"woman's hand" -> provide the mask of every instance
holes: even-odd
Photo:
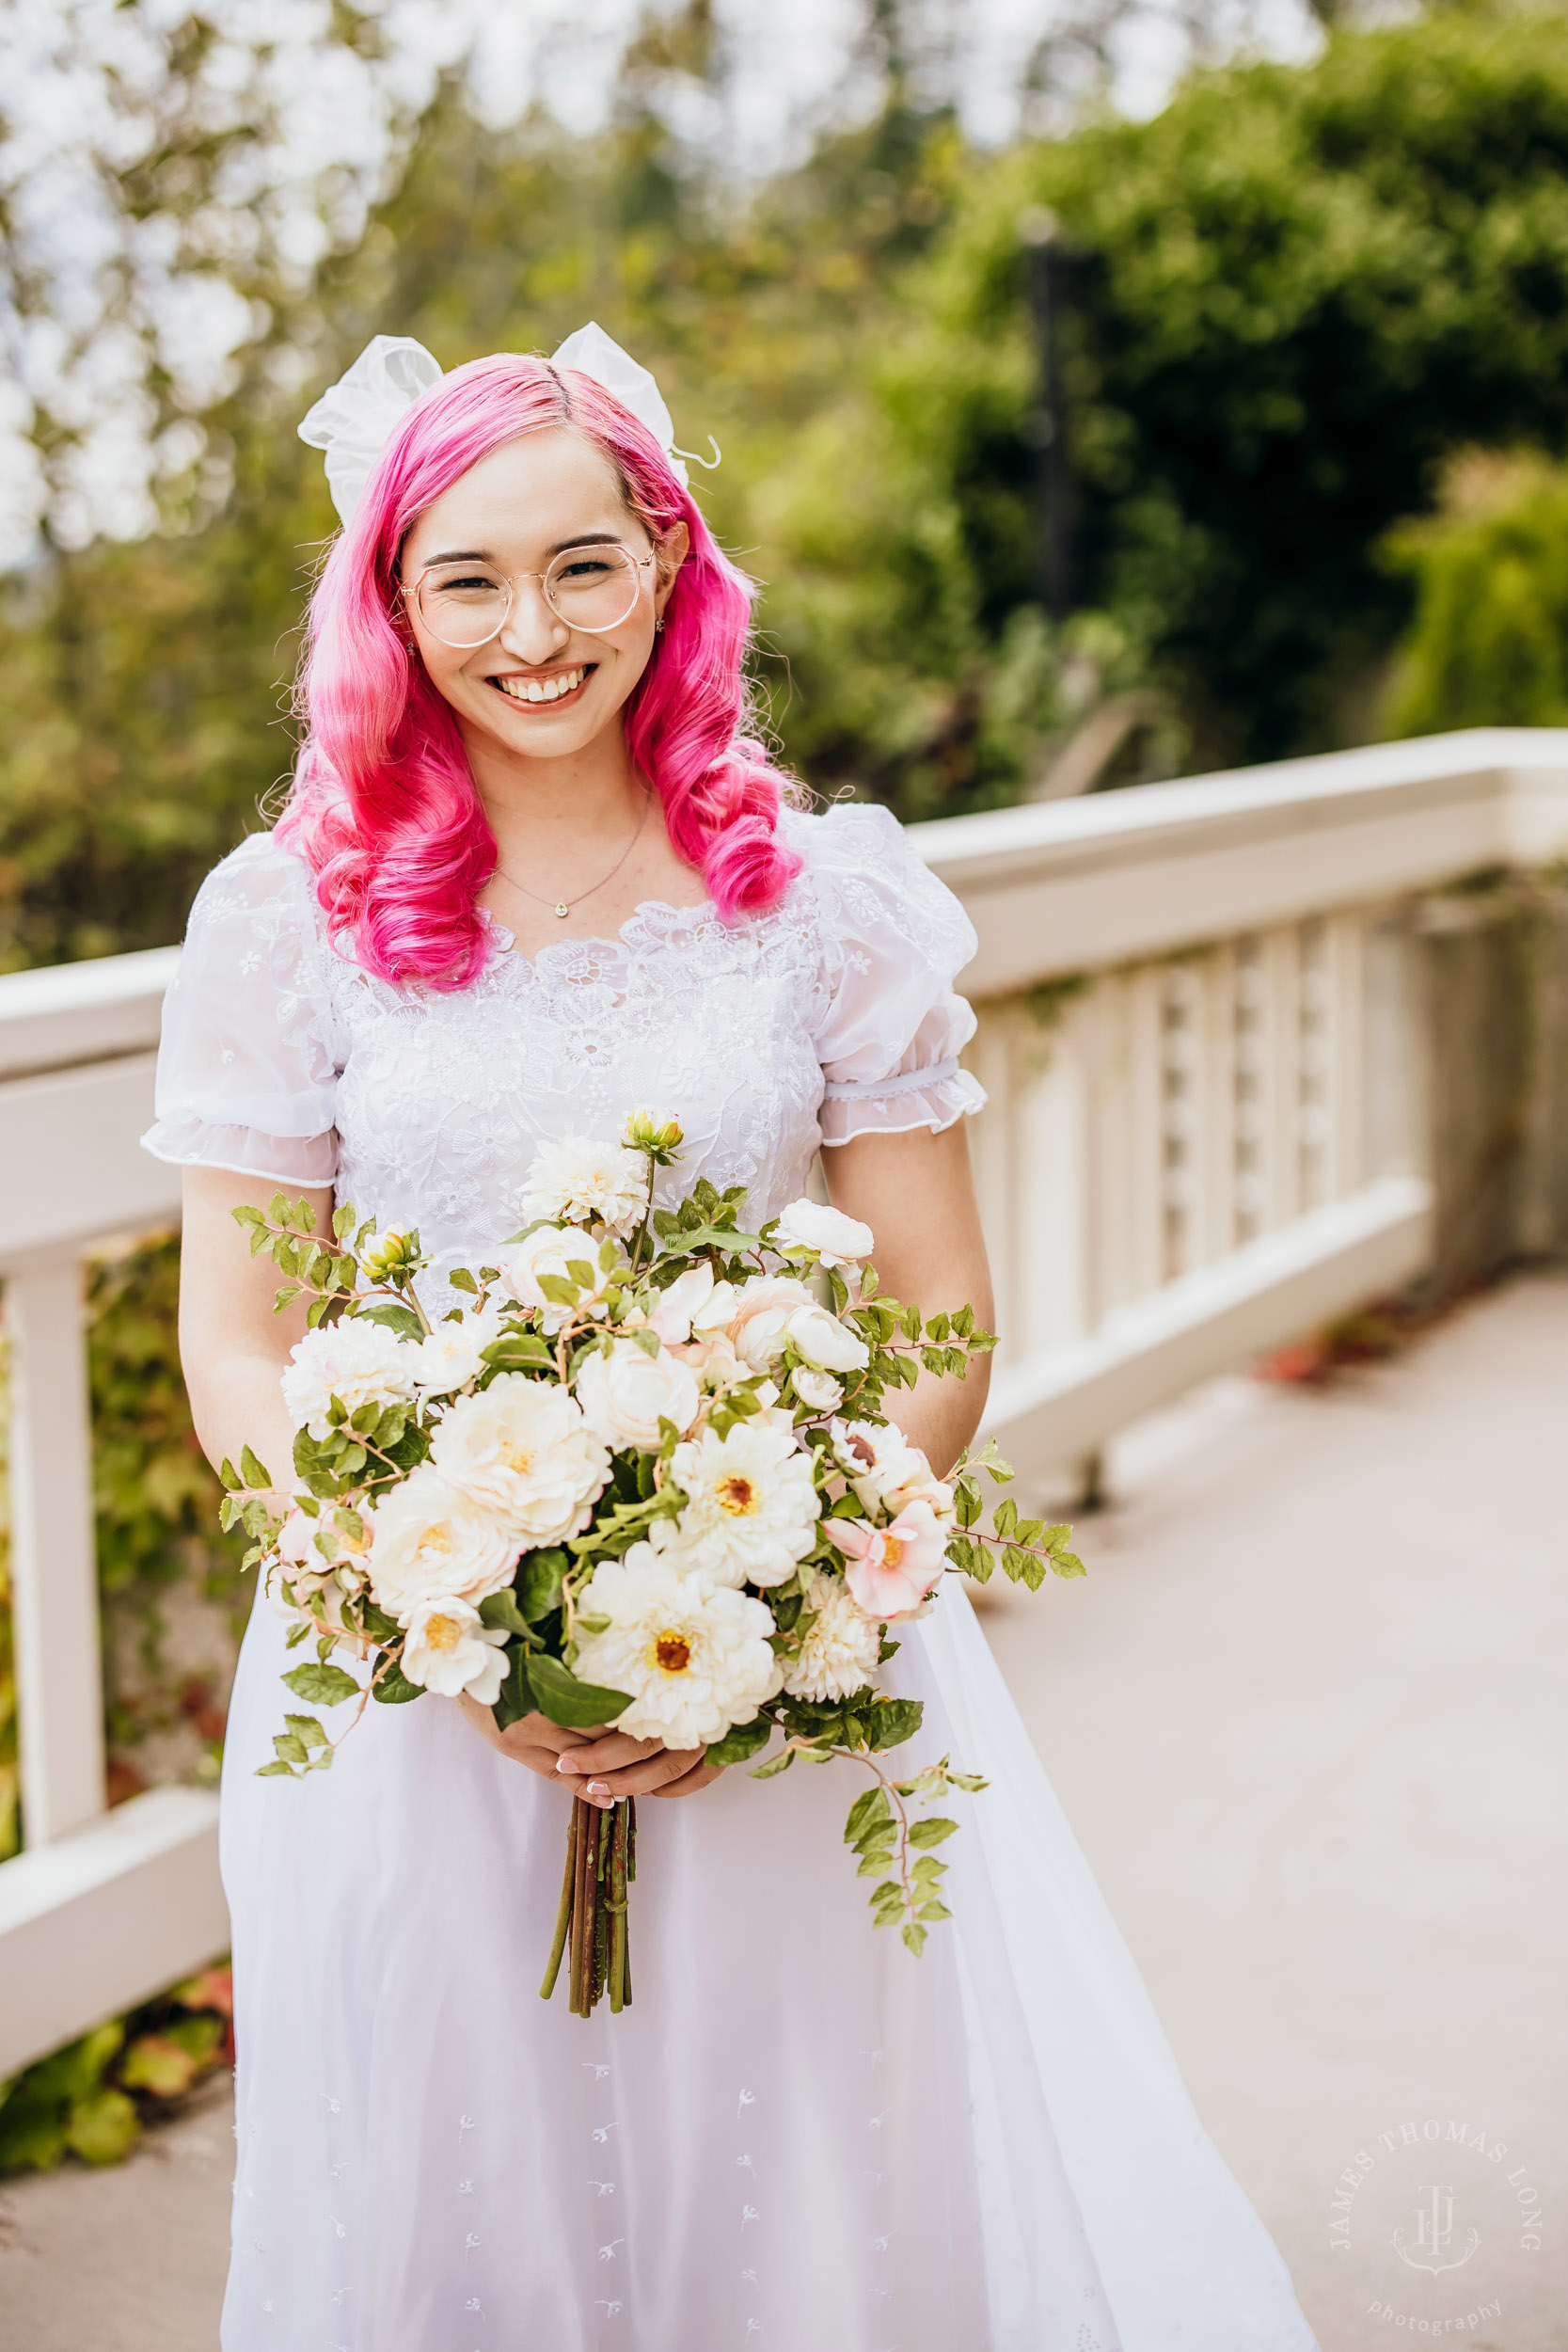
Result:
[[[722,1768],[705,1764],[704,1750],[672,1751],[654,1740],[636,1740],[607,1726],[568,1730],[537,1712],[518,1720],[502,1732],[497,1728],[493,1711],[464,1694],[456,1702],[473,1727],[499,1752],[604,1810],[628,1795],[689,1796],[719,1777]]]

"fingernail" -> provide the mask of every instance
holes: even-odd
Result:
[[[566,1754],[560,1754],[557,1758],[556,1769],[559,1772],[566,1773],[570,1772],[572,1768]]]
[[[601,1781],[590,1781],[587,1785],[587,1793],[592,1797],[602,1799],[609,1798],[611,1794],[608,1783]]]

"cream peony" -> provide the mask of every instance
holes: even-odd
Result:
[[[293,1424],[321,1442],[331,1434],[330,1406],[335,1397],[351,1416],[367,1404],[388,1405],[413,1401],[412,1349],[386,1326],[363,1317],[346,1317],[308,1333],[292,1348],[290,1363],[281,1375],[282,1394]]]
[[[661,1417],[684,1435],[698,1415],[702,1394],[694,1371],[664,1349],[652,1356],[633,1340],[616,1340],[608,1354],[594,1353],[584,1358],[577,1374],[576,1395],[588,1423],[612,1450],[632,1447],[648,1454],[657,1453],[662,1442]]]
[[[687,1269],[665,1290],[658,1295],[647,1313],[646,1322],[667,1344],[706,1340],[725,1331],[736,1311],[736,1295],[732,1283],[717,1281],[711,1266],[705,1263]]]
[[[477,1612],[463,1598],[448,1596],[423,1601],[410,1615],[400,1662],[404,1678],[440,1695],[454,1697],[465,1692],[483,1706],[494,1706],[506,1674],[505,1631],[483,1626]]]
[[[372,1596],[379,1606],[406,1626],[414,1609],[434,1598],[453,1596],[474,1604],[511,1581],[521,1547],[516,1532],[501,1516],[465,1494],[429,1463],[420,1465],[368,1514],[372,1537],[369,1565]]]
[[[816,1702],[844,1700],[877,1680],[882,1626],[861,1609],[841,1576],[814,1570],[803,1585],[803,1612],[816,1614],[787,1672],[784,1687],[791,1695]]]
[[[521,1306],[540,1311],[546,1331],[556,1332],[566,1323],[568,1310],[549,1300],[538,1282],[542,1275],[580,1282],[581,1275],[570,1272],[572,1266],[590,1268],[590,1281],[581,1287],[577,1312],[592,1317],[603,1316],[605,1293],[620,1279],[623,1268],[619,1261],[607,1271],[600,1263],[601,1244],[577,1227],[540,1226],[501,1257],[500,1274],[503,1286]]]
[[[492,1299],[483,1310],[464,1314],[460,1320],[441,1322],[422,1342],[408,1344],[414,1380],[422,1395],[445,1395],[464,1387],[486,1370],[483,1350],[501,1337],[502,1305]]]
[[[736,1587],[748,1581],[766,1587],[785,1581],[816,1540],[819,1505],[810,1457],[798,1450],[786,1414],[782,1427],[747,1421],[736,1422],[722,1438],[709,1430],[675,1448],[670,1470],[688,1501],[675,1522],[656,1522],[658,1549],[687,1571],[700,1567],[718,1582]]]
[[[514,1373],[499,1375],[483,1392],[456,1399],[448,1409],[435,1436],[431,1454],[436,1469],[478,1505],[501,1519],[525,1547],[558,1543],[582,1531],[609,1473],[606,1444],[586,1424],[575,1398],[556,1383]]]
[[[790,1375],[792,1387],[798,1399],[816,1414],[826,1414],[835,1412],[844,1400],[843,1385],[829,1374],[801,1365],[794,1368]]]
[[[584,1613],[610,1620],[606,1630],[580,1637],[575,1669],[580,1678],[630,1694],[631,1704],[616,1719],[615,1728],[636,1739],[657,1739],[674,1751],[693,1750],[719,1739],[736,1724],[748,1722],[781,1687],[782,1670],[769,1644],[776,1623],[765,1603],[696,1574],[684,1574],[644,1542],[632,1547],[623,1561],[601,1563],[581,1597]]]
[[[869,1348],[857,1333],[824,1308],[814,1302],[791,1314],[785,1327],[788,1342],[814,1369],[838,1374],[864,1368],[869,1361]]]
[[[875,1245],[871,1228],[833,1208],[803,1197],[788,1204],[779,1215],[774,1233],[775,1246],[782,1250],[799,1248],[815,1251],[821,1264],[830,1268],[847,1266],[866,1258]]]
[[[736,1310],[726,1329],[736,1353],[751,1374],[768,1371],[787,1345],[785,1327],[792,1313],[816,1303],[806,1284],[791,1277],[758,1277],[742,1285],[735,1295]]]
[[[521,1193],[521,1213],[525,1223],[545,1217],[569,1223],[597,1224],[625,1236],[641,1220],[647,1202],[648,1165],[643,1155],[621,1145],[564,1136],[543,1142],[533,1159]]]
[[[944,1571],[947,1533],[927,1502],[918,1501],[909,1505],[888,1528],[877,1529],[863,1521],[838,1518],[826,1522],[826,1532],[847,1556],[846,1581],[858,1603],[869,1615],[888,1621],[921,1613],[928,1594]]]

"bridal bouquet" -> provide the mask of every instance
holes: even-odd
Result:
[[[901,1623],[926,1613],[943,1571],[1004,1572],[1037,1589],[1046,1573],[1081,1574],[1067,1527],[1022,1520],[1005,1498],[984,1526],[980,1472],[1002,1484],[1012,1475],[990,1446],[942,1481],[885,1415],[884,1399],[926,1373],[958,1378],[993,1342],[966,1309],[929,1317],[880,1295],[866,1226],[803,1198],[753,1232],[742,1229],[746,1191],[700,1182],[675,1208],[654,1208],[656,1171],[678,1160],[679,1124],[637,1113],[618,1143],[561,1139],[540,1149],[520,1197],[524,1229],[487,1264],[445,1275],[458,1304],[434,1323],[418,1287],[426,1265],[416,1232],[379,1231],[345,1202],[321,1235],[309,1203],[285,1198],[233,1213],[284,1275],[277,1306],[309,1297],[309,1327],[281,1379],[295,1435],[291,1492],[282,1510],[272,1474],[249,1449],[223,1469],[225,1526],[243,1525],[301,1661],[282,1679],[309,1708],[468,1694],[505,1725],[535,1710],[568,1728],[609,1725],[730,1766],[775,1746],[754,1776],[844,1755],[871,1771],[846,1826],[879,1925],[896,1924],[915,1954],[945,1909],[938,1848],[958,1824],[918,1807],[982,1782],[941,1761],[900,1780],[880,1760],[918,1730],[922,1708],[878,1687]],[[630,2000],[626,1889],[635,1871],[635,1803],[601,1809],[574,1800],[558,1924],[543,1990],[549,1997],[566,1954],[572,2010]],[[316,1713],[288,1713],[263,1773],[296,1776],[330,1766],[337,1743]]]

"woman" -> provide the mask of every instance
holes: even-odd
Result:
[[[284,1628],[260,1608],[245,1639],[226,1755],[223,1838],[238,2001],[238,2169],[225,2352],[1311,2352],[1276,2254],[1200,2132],[1135,1974],[1077,1853],[958,1586],[904,1640],[888,1686],[927,1704],[921,1747],[989,1776],[952,1851],[955,1915],[918,1962],[873,1927],[841,1842],[843,1775],[799,1771],[766,1786],[622,1735],[569,1733],[536,1716],[504,1733],[471,1701],[371,1710],[323,1777],[257,1779],[277,1715]],[[229,1213],[279,1187],[419,1229],[438,1270],[478,1260],[515,1229],[518,1187],[542,1136],[615,1135],[634,1105],[679,1115],[688,1141],[677,1182],[745,1183],[757,1219],[800,1192],[820,1144],[831,1200],[874,1228],[884,1285],[929,1311],[990,1298],[961,1120],[983,1098],[956,1059],[974,1023],[950,983],[974,946],[965,917],[877,808],[800,815],[740,723],[748,595],[689,497],[653,380],[591,327],[548,361],[496,356],[444,377],[419,346],[380,339],[308,421],[345,519],[312,605],[306,748],[284,819],[226,858],[198,896],[166,1028],[152,1150],[187,1165],[181,1343],[202,1445],[215,1462],[248,1441],[274,1465],[291,1457],[277,1378],[298,1331]],[[634,2010],[581,2023],[534,1989],[553,1922],[568,1793],[672,1799],[644,1807]],[[983,1395],[974,1376],[907,1396],[907,1431],[944,1466],[974,1431]]]

